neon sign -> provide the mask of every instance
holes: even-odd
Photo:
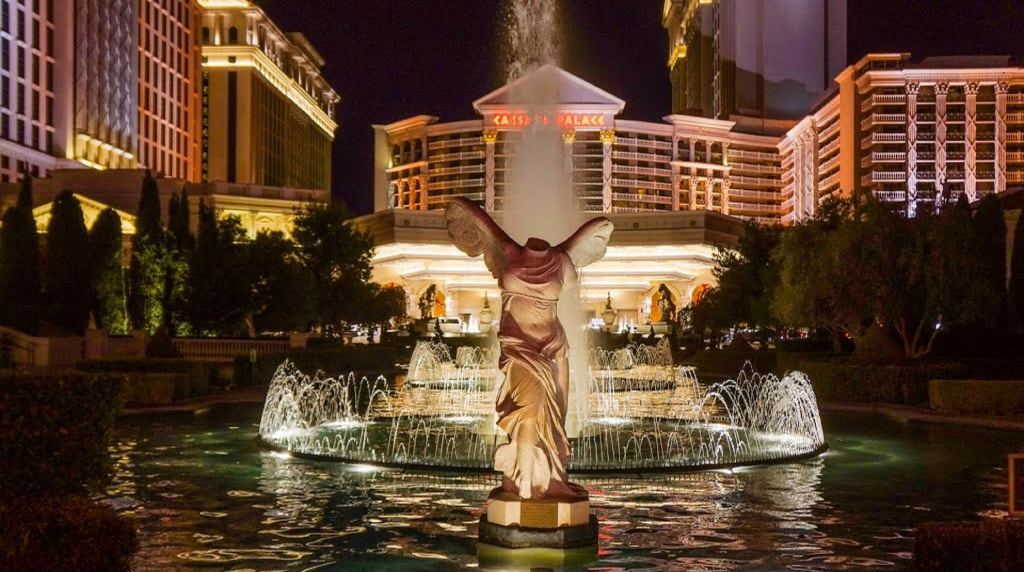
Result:
[[[545,126],[554,125],[560,127],[592,127],[601,128],[607,125],[606,115],[599,113],[559,113],[553,116],[546,114],[506,113],[498,113],[490,117],[492,126],[499,127],[526,127],[532,124],[536,124]]]

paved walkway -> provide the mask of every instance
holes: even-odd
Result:
[[[882,414],[901,421],[915,421],[975,426],[1014,431],[1024,431],[1024,419],[962,414],[945,414],[922,408],[880,403],[819,402],[820,409],[826,411],[846,411]],[[161,406],[125,408],[120,415],[125,416],[172,413],[181,413],[201,411],[217,404],[244,403],[262,403],[266,395],[266,388],[258,387],[231,390]]]

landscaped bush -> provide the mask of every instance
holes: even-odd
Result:
[[[254,363],[250,357],[240,356],[234,360],[234,382],[244,385],[252,384],[261,385],[268,384],[277,368],[287,359],[293,362],[300,371],[312,375],[319,370],[330,376],[346,375],[350,372],[363,373],[376,373],[389,372],[395,369],[398,353],[397,348],[389,346],[356,344],[340,346],[329,349],[310,349],[258,355]]]
[[[1013,520],[986,520],[978,522],[942,522],[922,523],[915,532],[914,553],[914,570],[921,572],[991,572],[1024,570],[1024,522]]]
[[[806,361],[799,364],[798,368],[808,375],[818,399],[824,401],[878,402],[911,405],[922,405],[928,403],[928,382],[933,379],[954,379],[967,377],[968,369],[961,364],[917,363],[906,365],[876,365],[842,359],[827,361]]]
[[[130,570],[130,560],[138,544],[136,533],[132,520],[119,516],[109,507],[84,498],[70,497],[23,498],[9,504],[0,504],[0,569],[9,572],[71,571],[78,572],[117,572]]]
[[[734,378],[742,369],[747,361],[752,365],[755,372],[765,374],[774,372],[777,364],[777,357],[774,351],[742,351],[723,349],[725,350],[707,350],[698,352],[693,359],[697,367],[698,376],[706,374]]]
[[[122,400],[122,381],[114,376],[81,374],[37,375],[7,373],[0,375],[0,449],[0,504],[7,500],[24,496],[81,494],[98,490],[109,480],[112,462],[107,450],[116,414]]]
[[[104,358],[81,360],[75,365],[80,371],[137,374],[188,374],[175,377],[175,385],[173,399],[177,400],[205,395],[209,392],[209,387],[215,380],[217,374],[215,369],[208,363],[183,359],[137,358]],[[146,383],[146,375],[135,376],[133,386]],[[158,383],[165,383],[167,378],[159,378]],[[129,403],[134,393],[133,389],[129,396]]]
[[[944,413],[956,413],[987,415],[1016,416],[1024,416],[1024,381],[1006,380],[930,380],[929,385],[929,402],[932,409]]]

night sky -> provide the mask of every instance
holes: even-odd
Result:
[[[436,115],[444,122],[476,118],[471,102],[504,84],[504,72],[499,69],[501,34],[505,27],[504,0],[257,0],[283,31],[303,31],[326,60],[326,77],[343,98],[339,108],[340,126],[334,146],[333,194],[360,215],[372,212],[372,124],[385,124],[419,114]],[[670,91],[665,63],[667,36],[660,23],[662,0],[562,0],[564,69],[627,101],[623,119],[658,121],[670,111]],[[917,60],[929,55],[994,54],[1024,56],[1024,0],[849,0],[849,57],[852,63],[869,51],[910,51]]]

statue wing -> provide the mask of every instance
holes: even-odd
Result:
[[[505,246],[516,244],[494,221],[483,209],[465,197],[456,197],[449,203],[445,213],[449,237],[457,248],[469,256],[474,257],[483,254],[487,268],[497,277],[497,273],[505,266]]]
[[[601,259],[606,253],[607,245],[614,227],[613,223],[605,217],[599,217],[591,220],[584,224],[571,236],[558,246],[567,253],[577,268],[584,267]]]

